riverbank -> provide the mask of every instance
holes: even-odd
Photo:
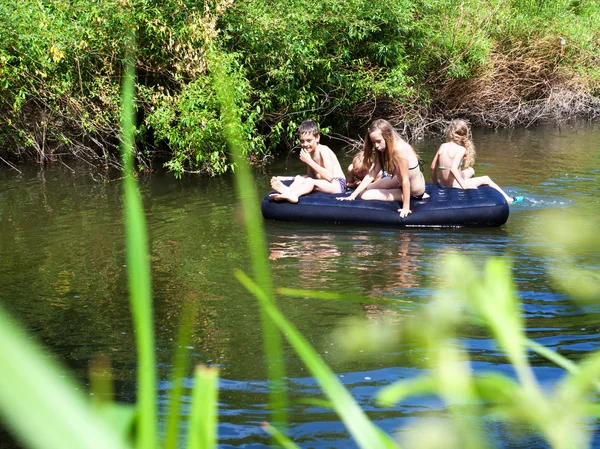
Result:
[[[248,159],[262,166],[294,145],[298,123],[309,117],[318,121],[326,134],[357,138],[371,119],[385,117],[395,124],[409,140],[439,133],[447,121],[458,116],[469,119],[475,127],[516,127],[600,117],[600,45],[597,32],[600,27],[600,2],[570,3],[554,0],[539,5],[523,0],[510,3],[443,0],[428,5],[414,0],[357,1],[325,0],[316,7],[307,1],[218,0],[208,9],[198,10],[195,1],[165,2],[153,9],[141,0],[104,2],[91,8],[85,1],[76,0],[67,8],[57,0],[39,2],[10,0],[0,5],[0,18],[11,26],[0,38],[0,156],[8,163],[49,163],[71,157],[102,168],[118,167],[119,98],[123,56],[132,43],[124,29],[136,29],[137,65],[138,169],[147,170],[163,165],[177,177],[193,172],[216,176],[232,170],[213,84],[210,54],[218,54],[234,85],[234,100],[240,112]]]

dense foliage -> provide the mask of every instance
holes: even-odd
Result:
[[[455,114],[469,118],[476,124],[506,126],[531,123],[539,120],[598,115],[600,84],[600,0],[567,0],[486,0],[324,0],[316,3],[305,0],[213,0],[200,3],[189,0],[111,0],[91,3],[78,0],[8,0],[0,3],[0,19],[5,26],[0,31],[0,155],[16,155],[46,162],[67,155],[106,165],[118,164],[114,150],[118,140],[118,99],[126,30],[136,30],[138,53],[138,167],[144,170],[159,158],[178,176],[189,170],[217,175],[231,169],[222,132],[223,125],[208,78],[207,50],[213,47],[228,51],[227,69],[235,82],[235,100],[245,113],[243,121],[247,158],[260,164],[293,139],[297,125],[309,116],[326,128],[354,138],[373,116],[385,117],[414,134],[423,132]]]

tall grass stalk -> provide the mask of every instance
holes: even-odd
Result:
[[[263,428],[268,434],[272,436],[276,443],[281,447],[285,449],[300,449],[300,447],[293,442],[293,441],[283,434],[275,427],[267,423],[263,424]]]
[[[315,378],[323,391],[327,395],[336,411],[357,443],[362,448],[388,448],[397,447],[394,441],[388,436],[380,431],[369,419],[352,396],[338,379],[335,374],[301,334],[269,300],[261,288],[242,272],[238,270],[236,274],[237,279],[259,300],[263,308],[270,318],[275,323]]]
[[[169,411],[167,421],[166,430],[165,449],[176,449],[179,441],[179,429],[181,421],[181,398],[184,387],[184,381],[189,360],[189,346],[193,329],[194,319],[196,315],[196,306],[189,300],[184,309],[178,331],[178,336],[176,344],[173,371],[172,369],[171,388],[169,396]]]
[[[134,123],[134,86],[135,78],[134,57],[131,48],[125,59],[125,68],[122,91],[121,131],[122,151],[124,166],[124,205],[128,282],[138,356],[137,376],[138,384],[138,434],[137,444],[139,449],[155,449],[157,442],[157,408],[155,340],[153,326],[153,309],[151,291],[149,257],[146,238],[147,235],[142,205],[133,169],[134,134],[135,130]],[[132,38],[130,48],[134,47]]]
[[[263,229],[263,220],[260,211],[256,205],[260,203],[251,172],[244,154],[245,143],[241,131],[241,121],[239,109],[234,102],[233,84],[228,77],[229,71],[218,51],[213,49],[209,55],[209,66],[212,77],[212,82],[221,107],[222,120],[225,127],[224,131],[230,153],[233,159],[236,173],[235,181],[239,204],[242,210],[254,277],[265,295],[267,304],[274,304],[275,300],[270,265],[267,252],[267,243]],[[273,415],[273,420],[282,428],[287,427],[287,412],[288,402],[286,392],[284,358],[281,337],[261,306],[261,319],[264,344],[268,367],[267,367],[270,386],[270,405]]]
[[[202,366],[198,366],[195,371],[191,411],[188,432],[187,449],[214,449],[217,445],[218,377],[218,370],[215,368],[209,368]]]

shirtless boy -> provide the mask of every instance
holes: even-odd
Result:
[[[346,187],[346,178],[335,153],[328,147],[319,143],[320,135],[317,124],[312,120],[306,120],[299,126],[299,137],[301,150],[300,155],[300,160],[307,164],[307,175],[303,176],[288,177],[276,176],[271,178],[271,186],[276,192],[269,197],[276,201],[287,201],[291,203],[297,203],[300,196],[308,194],[315,190],[326,193],[337,194],[345,193]],[[287,186],[281,181],[293,179],[292,185]]]

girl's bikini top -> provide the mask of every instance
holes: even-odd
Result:
[[[450,167],[445,167],[439,166],[437,167],[441,170],[449,170],[452,168]],[[463,164],[463,160],[461,160],[459,164],[459,169],[461,168]]]

